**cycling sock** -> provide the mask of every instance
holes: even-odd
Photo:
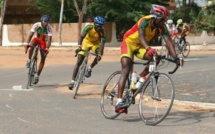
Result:
[[[91,66],[89,66],[88,69],[91,70],[92,70]]]
[[[74,83],[74,80],[71,80],[71,83]]]
[[[116,104],[117,105],[122,102],[123,102],[123,99],[122,98],[118,98]]]

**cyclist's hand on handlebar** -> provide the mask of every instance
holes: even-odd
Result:
[[[25,52],[26,54],[29,47],[29,44],[25,44],[24,46]]]
[[[155,52],[155,49],[154,49],[150,47],[148,49],[147,47],[147,52],[146,52],[148,56],[152,56]]]
[[[79,45],[77,48],[76,46],[75,53],[77,53],[81,51],[81,47]]]
[[[183,67],[184,63],[184,59],[182,58],[178,58],[178,57],[174,59],[176,64],[181,67]]]
[[[45,48],[44,50],[46,54],[46,56],[49,52],[49,48]]]

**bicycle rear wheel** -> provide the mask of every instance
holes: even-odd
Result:
[[[139,101],[139,113],[142,120],[148,125],[155,125],[159,123],[164,120],[169,113],[172,107],[174,101],[175,95],[175,90],[174,85],[172,80],[167,74],[161,73],[157,73],[148,78],[151,80],[146,84],[148,84],[144,90],[141,93]]]
[[[84,61],[80,67],[75,80],[74,88],[74,92],[73,99],[75,99],[79,88],[80,84],[83,83],[85,73],[87,64],[86,64]]]
[[[187,42],[184,44],[182,50],[183,48],[182,54],[184,58],[188,57],[188,56],[190,52],[190,46],[189,42]]]
[[[34,60],[32,60],[30,66],[28,74],[28,80],[26,88],[27,90],[32,84],[33,79],[34,81],[34,74],[38,71],[36,70],[37,68],[36,69],[37,62],[34,58]]]
[[[110,119],[114,119],[120,115],[120,113],[116,113],[115,110],[115,106],[117,98],[118,88],[118,82],[121,75],[121,71],[117,71],[112,74],[111,75],[107,80],[104,85],[103,89],[102,90],[100,104],[101,111],[105,118]]]

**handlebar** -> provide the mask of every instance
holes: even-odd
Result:
[[[89,50],[85,50],[81,49],[77,52],[75,52],[75,57],[77,57],[78,53],[78,52],[83,51],[83,52],[87,52],[92,55],[97,56],[98,56],[98,54],[90,52],[90,48]]]
[[[28,47],[35,48],[39,50],[40,50],[44,51],[46,54],[47,55],[49,51],[44,49],[41,49],[40,46],[41,45],[32,46],[34,45],[28,45],[26,46],[27,48],[25,52],[26,55],[28,48]]]
[[[176,72],[179,66],[182,67],[183,67],[184,62],[182,58],[180,58],[180,64],[178,64],[176,60],[168,58],[167,59],[165,55],[157,55],[159,54],[155,55],[146,62],[144,63],[133,61],[133,64],[141,64],[145,66],[145,65],[149,65],[153,58],[156,58],[156,62],[157,60],[158,62],[163,59],[176,64],[175,68],[171,71],[167,72],[170,74],[172,74]]]

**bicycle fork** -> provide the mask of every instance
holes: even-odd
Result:
[[[151,97],[152,99],[157,101],[161,101],[160,96],[159,81],[159,73],[155,73],[153,79],[151,79],[152,92]]]

